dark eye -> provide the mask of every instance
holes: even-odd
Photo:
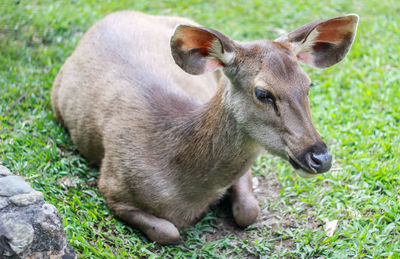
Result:
[[[269,91],[261,88],[256,87],[254,90],[255,95],[258,100],[263,103],[268,103],[272,104],[275,111],[278,116],[280,116],[280,111],[279,113],[278,108],[276,103],[276,99],[274,95]]]
[[[276,99],[275,98],[273,94],[270,91],[259,88],[256,87],[254,91],[255,91],[255,95],[258,100],[263,103],[270,103],[275,104]]]

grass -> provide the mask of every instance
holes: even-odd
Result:
[[[220,0],[216,1],[184,0],[180,1],[97,1],[89,0],[75,1],[10,1],[0,2],[0,161],[18,174],[23,176],[38,190],[44,192],[46,200],[59,208],[70,244],[82,258],[175,257],[201,258],[226,257],[347,258],[400,258],[400,133],[399,129],[400,119],[400,22],[398,18],[400,7],[396,0],[334,1],[243,1]],[[195,226],[184,230],[182,243],[177,246],[159,246],[150,242],[139,232],[119,222],[107,208],[104,199],[90,183],[96,181],[98,170],[90,167],[76,150],[65,130],[55,122],[49,99],[52,82],[59,69],[90,25],[112,11],[133,9],[155,14],[187,16],[207,26],[220,30],[236,40],[272,39],[278,36],[277,28],[289,31],[313,20],[332,17],[347,13],[358,13],[361,18],[357,38],[347,58],[337,66],[324,70],[306,69],[316,86],[310,92],[312,113],[316,126],[334,155],[334,167],[331,172],[309,180],[298,178],[287,162],[268,156],[261,157],[253,165],[253,173],[260,181],[260,185],[273,183],[275,191],[258,197],[264,214],[257,224],[241,231],[227,223],[231,218],[229,211],[216,207]],[[338,226],[332,236],[327,236],[324,222],[338,220]]]

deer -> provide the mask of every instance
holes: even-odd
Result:
[[[71,55],[60,69],[52,86],[51,101],[56,120],[65,127],[78,150],[90,163],[99,166],[98,188],[116,217],[145,234],[150,240],[163,245],[179,244],[181,229],[194,224],[207,213],[209,206],[225,196],[230,199],[233,217],[238,226],[245,227],[257,221],[261,207],[253,194],[251,166],[255,159],[265,150],[289,162],[302,177],[312,177],[330,170],[333,157],[313,124],[308,96],[311,80],[298,62],[322,70],[339,62],[346,56],[355,38],[359,17],[353,14],[311,22],[274,40],[236,41],[216,30],[202,26],[184,17],[150,15],[135,11],[121,11],[108,15],[93,25],[84,35]]]

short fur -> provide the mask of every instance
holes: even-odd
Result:
[[[151,16],[136,12],[119,12],[110,15],[93,26],[84,36],[55,79],[51,98],[56,117],[68,130],[79,151],[90,161],[100,166],[99,188],[105,197],[110,208],[116,211],[117,216],[146,233],[151,239],[163,244],[175,243],[180,237],[177,229],[192,224],[202,216],[210,204],[231,188],[234,218],[239,225],[245,226],[255,221],[260,210],[251,190],[251,173],[247,173],[251,164],[263,148],[283,157],[312,175],[316,173],[310,161],[310,152],[327,152],[326,147],[313,125],[309,109],[308,97],[309,79],[297,62],[296,54],[288,40],[239,43],[214,30],[200,27],[194,22],[184,18],[174,17]],[[253,94],[255,86],[267,89],[277,97],[276,110],[258,101]],[[199,76],[190,75],[214,70],[222,66],[224,74],[219,71]]]

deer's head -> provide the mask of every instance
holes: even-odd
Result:
[[[332,156],[314,126],[311,117],[308,97],[311,81],[297,61],[316,68],[324,68],[334,65],[343,59],[349,51],[355,36],[358,22],[358,15],[348,15],[327,20],[318,21],[307,24],[273,41],[264,40],[242,43],[234,41],[214,30],[207,28],[184,25],[178,25],[171,39],[171,50],[176,63],[185,71],[192,74],[200,74],[222,68],[229,81],[224,103],[232,113],[238,123],[247,133],[251,137],[267,150],[290,161],[295,168],[301,168],[305,177],[328,171],[331,167]]]

